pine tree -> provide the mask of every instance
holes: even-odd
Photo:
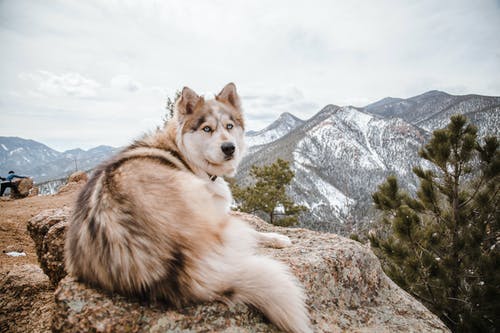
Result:
[[[294,172],[290,169],[289,162],[278,158],[273,164],[260,167],[256,166],[252,166],[250,174],[256,179],[255,185],[244,188],[239,187],[235,183],[231,184],[233,196],[237,204],[237,209],[244,212],[253,213],[262,212],[268,217],[268,221],[272,224],[283,226],[290,226],[298,223],[298,215],[305,210],[305,206],[296,205],[293,201],[286,193],[286,186],[289,185],[294,177]]]
[[[494,332],[496,327],[500,327],[500,167],[499,141],[497,137],[487,137],[483,140],[478,140],[476,127],[468,123],[464,116],[454,115],[446,128],[434,131],[430,140],[419,152],[420,156],[427,161],[428,168],[417,166],[413,171],[421,182],[415,197],[400,189],[396,177],[390,176],[372,196],[377,209],[382,210],[382,229],[370,234],[370,241],[375,251],[381,258],[386,273],[399,285],[420,300],[455,332]]]
[[[166,100],[165,108],[167,111],[168,112],[164,115],[163,120],[165,124],[171,119],[173,118],[175,106],[175,103],[181,95],[181,91],[179,90],[177,90],[173,99],[169,97],[167,97],[167,102]]]

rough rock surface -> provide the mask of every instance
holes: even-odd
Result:
[[[83,171],[76,171],[68,177],[68,183],[77,182],[86,182],[88,179],[88,175]]]
[[[55,209],[45,210],[31,219],[28,223],[27,228],[35,244],[38,259],[40,266],[47,275],[54,286],[66,275],[64,268],[64,237],[68,218],[71,213],[68,207],[60,209]]]
[[[293,246],[280,250],[265,248],[259,250],[288,264],[305,287],[314,332],[448,332],[446,326],[420,303],[397,286],[383,273],[379,262],[370,249],[357,242],[332,234],[320,233],[302,229],[280,228],[272,226],[257,218],[246,214],[234,213],[255,226],[258,230],[277,232],[290,236]],[[165,308],[163,304],[146,304],[91,288],[68,276],[61,280],[55,294],[56,307],[52,327],[55,332],[78,331],[93,331],[104,332],[119,331],[142,332],[163,332],[167,331],[184,332],[277,332],[276,328],[265,320],[259,312],[242,305],[229,306],[219,303],[198,304],[178,310]],[[35,240],[40,257],[46,262],[41,265],[55,284],[62,275],[62,240],[69,211],[65,210],[45,211],[30,221],[31,232]],[[56,273],[49,272],[55,268]]]
[[[17,187],[11,189],[10,193],[10,197],[14,199],[18,199],[27,197],[29,195],[30,191],[33,187],[33,179],[29,178],[23,178],[19,180],[15,180],[16,186]]]
[[[28,264],[14,267],[9,271],[0,276],[0,332],[47,332],[50,330],[53,307],[53,290],[47,277],[37,265]]]
[[[78,171],[71,174],[68,178],[67,183],[59,188],[58,193],[72,192],[73,191],[77,190],[83,186],[86,183],[88,179],[88,175],[83,171]]]

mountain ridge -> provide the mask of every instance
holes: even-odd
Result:
[[[328,104],[307,120],[303,120],[289,113],[284,113],[262,130],[247,132],[248,153],[241,163],[237,176],[238,181],[242,186],[251,183],[249,172],[252,165],[271,164],[278,157],[289,161],[296,175],[289,192],[297,203],[307,206],[311,211],[301,219],[301,226],[322,231],[331,231],[346,235],[361,228],[365,228],[377,217],[371,202],[371,194],[388,175],[395,174],[406,189],[414,193],[418,185],[418,180],[412,173],[413,166],[426,164],[418,155],[418,151],[429,138],[433,130],[444,127],[448,123],[450,114],[460,113],[468,117],[479,129],[479,135],[492,134],[497,136],[500,131],[500,97],[477,95],[473,94],[456,96],[440,91],[430,91],[407,99],[387,97],[363,107],[343,106]],[[62,178],[77,169],[89,170],[119,149],[107,146],[100,146],[87,150],[73,149],[60,153],[42,144],[40,148],[45,155],[37,159],[43,162],[36,168],[25,170],[14,165],[14,170],[31,175],[43,175],[34,179],[39,180]],[[34,150],[20,145],[10,147],[0,136],[0,159],[14,149],[24,148],[8,156],[14,155],[21,164],[33,159],[33,156],[22,154]],[[33,145],[37,141],[22,139]],[[7,165],[0,162],[1,168],[8,169]]]
[[[250,131],[246,133],[245,138],[249,147],[257,146],[265,144],[274,141],[278,139],[292,130],[298,126],[305,122],[288,112],[284,112],[273,122],[269,125],[263,129],[258,131]]]
[[[102,145],[85,150],[80,148],[76,148],[60,152],[32,139],[26,139],[18,137],[8,137],[0,136],[0,167],[2,173],[6,173],[11,170],[15,170],[19,174],[26,175],[34,178],[35,182],[42,182],[50,180],[57,179],[67,176],[76,170],[86,170],[91,169],[120,148]]]
[[[339,106],[332,104],[327,105],[310,118],[275,140],[251,149],[242,162],[237,175],[240,183],[246,185],[250,183],[249,171],[252,164],[260,165],[272,163],[278,157],[289,161],[296,176],[288,191],[297,203],[310,207],[310,212],[301,218],[301,226],[323,231],[331,231],[346,235],[360,228],[365,228],[376,215],[371,202],[371,194],[388,175],[395,174],[405,188],[414,193],[419,183],[412,171],[414,166],[427,164],[418,155],[418,151],[430,137],[432,131],[447,124],[451,115],[458,113],[463,114],[479,127],[479,135],[498,134],[500,127],[500,97],[473,95],[456,96],[440,91],[430,91],[407,99],[388,97],[370,104],[365,107]]]

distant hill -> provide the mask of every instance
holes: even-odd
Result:
[[[297,202],[309,207],[310,212],[301,220],[302,226],[323,231],[334,231],[345,235],[359,228],[366,228],[375,217],[371,194],[388,175],[395,174],[405,188],[414,192],[419,182],[412,172],[413,166],[425,163],[418,157],[418,150],[430,137],[432,131],[447,124],[451,115],[458,113],[463,114],[479,127],[481,134],[499,135],[500,131],[500,97],[494,97],[474,95],[455,96],[439,91],[432,91],[407,99],[388,97],[362,108],[328,105],[311,118],[298,124],[287,132],[282,130],[274,141],[268,139],[275,134],[269,128],[253,133],[248,143],[267,142],[250,148],[249,153],[242,162],[237,178],[242,185],[249,182],[249,172],[252,165],[270,164],[278,157],[289,160],[296,175],[289,192]]]
[[[246,133],[246,141],[248,146],[251,147],[262,145],[276,140],[280,138],[303,123],[304,121],[287,112],[281,114],[278,119],[268,126],[262,130],[258,131],[250,131]]]
[[[102,161],[118,151],[119,148],[107,146],[99,146],[86,151],[81,149],[74,149],[63,152],[59,152],[41,143],[31,140],[15,137],[0,137],[0,174],[13,170],[20,174],[30,176],[34,178],[35,182],[39,182],[66,177],[77,169],[80,170],[90,170]]]
[[[462,114],[468,117],[472,122],[477,124],[480,130],[480,135],[487,133],[495,133],[500,127],[500,97],[485,96],[477,95],[462,95],[458,96],[452,95],[439,91],[430,91],[426,93],[406,99],[392,98],[385,98],[379,101],[369,105],[364,108],[366,112],[387,118],[400,118],[410,123],[428,131],[443,127],[447,124],[451,116],[455,114]]]
[[[418,181],[412,172],[413,166],[424,163],[418,156],[418,150],[430,137],[432,131],[447,124],[451,115],[458,113],[463,114],[480,128],[479,134],[500,135],[500,97],[473,95],[456,96],[438,91],[430,91],[407,99],[388,97],[361,108],[346,106],[327,105],[309,120],[302,120],[289,113],[285,113],[263,130],[247,132],[248,153],[241,164],[237,177],[239,184],[246,184],[250,181],[249,172],[252,165],[260,165],[272,163],[279,157],[290,161],[296,176],[290,188],[290,193],[298,203],[309,207],[309,212],[301,220],[302,226],[323,231],[331,231],[346,235],[357,229],[368,227],[376,215],[372,205],[371,194],[388,175],[395,174],[406,189],[416,191]],[[88,170],[116,152],[119,148],[100,146],[86,151],[79,149],[58,152],[36,141],[12,137],[0,137],[0,174],[12,169],[20,173],[33,176],[37,182],[66,177],[76,169]],[[54,182],[48,191],[58,185]]]

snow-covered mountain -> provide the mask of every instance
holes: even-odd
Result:
[[[476,95],[466,95],[458,96],[452,95],[439,91],[429,91],[429,92],[407,99],[386,98],[365,107],[366,112],[381,116],[387,118],[393,118],[397,117],[417,126],[429,131],[444,127],[448,123],[451,116],[455,114],[463,114],[479,127],[479,135],[498,133],[500,126],[500,97],[496,97]]]
[[[385,180],[388,175],[396,174],[402,186],[413,192],[417,186],[417,179],[412,172],[413,167],[425,162],[418,157],[418,150],[430,137],[432,130],[446,126],[451,115],[458,113],[464,114],[480,128],[479,134],[499,135],[500,129],[500,98],[474,95],[456,96],[436,91],[433,91],[407,99],[395,98],[387,98],[362,108],[328,105],[313,117],[303,122],[287,133],[282,132],[279,138],[270,142],[264,130],[260,132],[266,143],[253,150],[243,160],[237,178],[243,185],[250,181],[248,175],[251,165],[262,165],[274,162],[278,157],[290,161],[296,175],[289,192],[297,202],[309,207],[310,212],[301,219],[302,226],[325,231],[332,231],[347,234],[353,230],[364,226],[375,217],[371,197],[377,186]],[[253,142],[258,142],[258,135],[254,135]]]
[[[309,213],[302,218],[302,225],[314,229],[347,233],[353,226],[351,221],[364,222],[371,205],[370,197],[372,190],[390,174],[396,174],[411,189],[415,189],[416,180],[410,170],[418,161],[418,149],[426,140],[428,133],[400,119],[386,119],[369,114],[358,108],[328,105],[313,117],[281,138],[261,147],[257,152],[251,153],[243,160],[237,177],[244,183],[248,182],[248,174],[252,165],[263,165],[271,163],[278,157],[290,161],[295,174],[290,193],[297,202],[309,208]]]
[[[246,133],[246,143],[249,148],[255,147],[261,145],[263,145],[276,140],[280,138],[294,129],[304,123],[304,121],[287,112],[281,114],[278,119],[271,124],[265,128],[259,131],[250,131]]]
[[[0,167],[1,165],[0,173],[6,173],[11,170],[22,172],[28,167],[34,164],[40,164],[47,163],[58,157],[61,154],[45,145],[33,140],[28,140],[16,137],[0,137]]]
[[[269,164],[280,158],[289,160],[296,175],[289,192],[297,202],[309,207],[309,212],[301,220],[302,226],[318,230],[331,231],[347,234],[358,228],[362,228],[374,218],[376,213],[372,206],[371,193],[391,174],[396,174],[402,186],[412,191],[416,190],[417,180],[412,171],[412,167],[424,162],[418,156],[418,150],[430,137],[432,131],[447,124],[451,115],[458,113],[464,114],[479,127],[479,134],[500,135],[500,97],[492,97],[475,95],[455,96],[440,91],[431,91],[424,94],[406,99],[388,97],[362,108],[328,105],[311,118],[305,121],[285,112],[273,123],[261,131],[247,133],[248,154],[242,162],[237,177],[238,182],[245,184],[250,181],[248,176],[251,166]],[[60,153],[35,141],[9,137],[0,137],[0,174],[11,170],[34,177],[36,182],[67,177],[74,169],[89,170],[119,149],[106,146],[102,146],[86,151],[75,149]]]
[[[93,168],[99,163],[110,156],[119,149],[108,146],[100,146],[85,151],[81,149],[74,149],[63,152],[59,152],[41,143],[16,137],[0,137],[0,174],[13,170],[18,174],[32,176],[37,183],[66,177],[76,170],[88,170]]]

